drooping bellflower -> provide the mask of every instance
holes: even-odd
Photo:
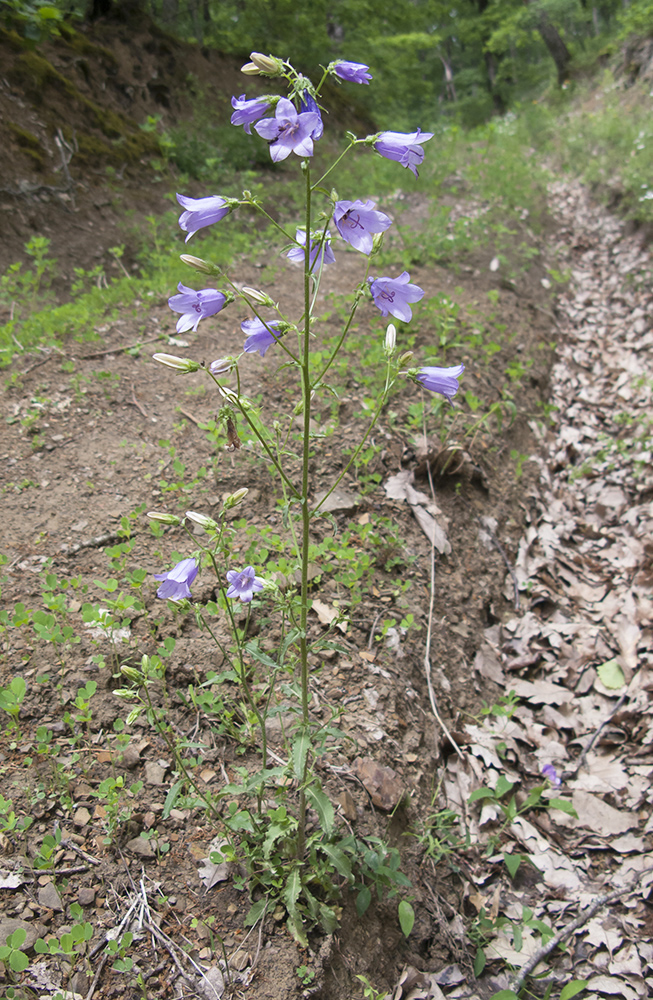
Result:
[[[319,119],[319,123],[314,129],[311,134],[311,138],[316,142],[322,137],[324,129],[320,109],[314,98],[309,91],[304,91],[300,101],[300,112],[312,112],[317,115]]]
[[[227,598],[239,599],[244,603],[250,603],[255,593],[263,589],[265,580],[255,575],[255,569],[251,566],[246,566],[242,571],[230,570],[226,573],[227,581],[230,585],[226,593]]]
[[[418,176],[417,166],[422,163],[424,156],[424,151],[421,144],[431,139],[435,133],[424,133],[418,128],[416,132],[407,134],[396,132],[383,132],[374,143],[375,150],[382,156],[391,160],[396,161],[413,172],[416,177]]]
[[[311,232],[309,259],[309,272],[319,271],[321,267],[335,262],[335,257],[330,244],[331,236],[328,232],[325,237],[324,243],[321,242],[322,234]],[[295,239],[302,245],[293,247],[286,253],[286,257],[293,262],[303,264],[305,259],[306,232],[302,229],[297,229]]]
[[[333,65],[334,71],[339,78],[346,81],[361,84],[368,85],[372,78],[367,65],[359,63],[343,60],[338,60]]]
[[[184,210],[179,219],[179,227],[187,233],[185,243],[200,229],[218,222],[228,214],[229,206],[225,199],[219,196],[210,196],[198,199],[176,194],[177,200]]]
[[[266,96],[247,100],[243,93],[240,97],[232,97],[231,102],[232,106],[235,110],[231,117],[231,124],[238,126],[243,125],[246,133],[251,135],[251,124],[256,122],[265,116],[270,109],[270,103],[274,99]]]
[[[254,127],[257,133],[270,142],[270,153],[273,161],[278,162],[287,158],[292,152],[301,157],[313,156],[313,133],[319,128],[321,121],[320,115],[310,111],[298,113],[290,100],[281,97],[277,104],[274,118],[259,121]]]
[[[385,214],[374,209],[375,203],[370,200],[365,202],[358,200],[354,201],[339,201],[335,204],[333,220],[342,238],[356,249],[365,254],[370,254],[373,247],[373,235],[384,231],[392,224],[392,220]]]
[[[157,592],[157,598],[179,601],[185,598],[189,600],[192,596],[190,587],[198,573],[198,567],[195,559],[191,558],[181,561],[171,570],[163,574],[154,574],[154,579],[163,581]]]
[[[181,315],[177,322],[176,329],[179,334],[190,330],[197,331],[200,320],[209,316],[217,314],[225,305],[226,297],[222,292],[212,289],[205,289],[198,291],[183,285],[180,281],[178,285],[178,294],[171,297],[168,301],[170,308]]]
[[[464,371],[465,365],[460,365],[446,368],[431,366],[422,367],[415,376],[417,381],[425,388],[430,391],[440,393],[451,402],[459,388],[458,380]]]
[[[405,271],[397,278],[381,277],[377,279],[369,278],[371,292],[375,305],[380,309],[384,318],[390,314],[404,322],[409,322],[412,318],[412,311],[409,304],[420,300],[424,296],[424,291],[416,285],[410,283],[410,274]]]
[[[273,321],[265,323],[257,317],[241,322],[241,329],[247,336],[243,349],[246,353],[251,353],[258,352],[262,358],[268,349],[277,342],[281,334],[279,321]]]
[[[541,770],[542,775],[549,780],[552,786],[559,787],[562,782],[560,776],[559,776],[555,767],[550,763],[544,765]]]

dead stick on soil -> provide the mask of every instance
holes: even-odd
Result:
[[[204,422],[199,420],[183,408],[179,406],[175,409],[197,426]]]
[[[64,547],[60,550],[62,555],[67,556],[75,554],[84,549],[102,546],[116,541],[120,538],[119,534],[114,532],[96,536],[86,541],[69,546]]]
[[[626,699],[628,694],[628,690],[626,690],[619,699],[613,710],[601,723],[588,742],[575,763],[573,770],[565,770],[561,776],[562,780],[567,781],[574,778],[583,765],[588,754],[596,743],[600,734],[604,728],[612,719],[622,706]]]
[[[132,397],[130,401],[128,400],[127,402],[135,406],[144,417],[145,419],[149,419],[148,415],[142,406],[138,401],[135,396],[135,390],[133,382],[131,388]]]
[[[101,861],[93,857],[75,844],[75,843],[68,839],[62,839],[61,845],[73,851],[83,858],[89,863],[95,865],[100,865]]]
[[[137,342],[134,344],[121,346],[117,346],[113,348],[81,356],[77,356],[77,360],[82,361],[94,359],[138,348],[146,344],[153,343],[166,338],[167,335],[162,333],[153,338]]]
[[[599,909],[625,895],[632,894],[637,890],[634,883],[632,886],[601,896],[586,910],[560,931],[532,956],[509,985],[509,989],[518,995],[526,979],[545,958],[563,941],[594,916]],[[653,870],[649,868],[639,873],[635,881],[638,882],[644,874]]]

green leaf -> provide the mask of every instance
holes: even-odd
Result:
[[[483,949],[479,948],[478,947],[474,961],[474,975],[478,978],[484,970],[486,963],[486,957]]]
[[[518,854],[514,855],[507,852],[503,854],[503,859],[506,866],[512,879],[514,879],[522,860],[522,856]]]
[[[399,903],[398,910],[398,915],[400,926],[405,937],[408,938],[414,925],[415,915],[412,905],[407,900],[403,900]]]
[[[302,732],[293,743],[292,749],[293,767],[295,775],[298,781],[303,782],[305,777],[305,768],[307,756],[311,743],[310,737],[308,733]]]
[[[329,837],[333,830],[335,819],[334,809],[329,799],[324,792],[320,789],[311,786],[306,789],[306,798],[318,814],[319,820],[325,837]]]
[[[168,818],[179,796],[184,783],[183,778],[174,783],[169,790],[166,797],[163,810],[162,817],[164,820]]]
[[[244,926],[251,926],[255,925],[262,915],[266,908],[267,901],[264,897],[253,904],[247,914],[244,921]]]
[[[504,775],[500,775],[497,780],[494,790],[494,795],[498,800],[513,789],[514,783],[509,781]]]
[[[552,798],[547,801],[548,808],[557,809],[566,813],[578,819],[578,815],[572,804],[567,800],[556,798]]]
[[[587,988],[588,982],[587,980],[574,980],[565,985],[562,990],[560,996],[560,1000],[568,1000]]]
[[[484,787],[477,789],[471,793],[468,799],[468,804],[471,804],[476,801],[480,799],[491,798],[495,798],[495,794],[494,790]]]
[[[597,672],[601,681],[607,689],[618,689],[623,687],[625,683],[625,677],[622,669],[618,663],[616,658],[612,658],[597,667]]]
[[[18,950],[12,952],[9,958],[9,964],[12,970],[17,973],[22,972],[28,967],[30,959],[24,952]]]
[[[490,1000],[519,1000],[518,996],[513,990],[505,989],[493,994]]]
[[[320,844],[320,849],[332,862],[338,873],[349,881],[353,878],[351,867],[349,860],[343,852],[339,848],[329,844]]]
[[[26,929],[23,927],[17,927],[14,931],[7,939],[7,943],[10,947],[18,949],[22,946],[26,938]]]
[[[371,900],[371,890],[366,886],[363,887],[358,894],[356,900],[356,909],[359,917],[363,916],[369,907]]]

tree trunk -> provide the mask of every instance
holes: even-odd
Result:
[[[556,65],[558,78],[558,85],[561,86],[567,78],[569,65],[571,61],[571,57],[566,45],[555,26],[550,22],[545,12],[538,17],[537,28],[548,50]]]

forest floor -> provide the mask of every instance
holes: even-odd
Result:
[[[653,377],[653,303],[650,252],[573,181],[554,181],[549,190],[550,231],[541,253],[570,279],[555,301],[539,262],[508,283],[490,251],[469,256],[462,267],[411,267],[411,279],[429,295],[456,293],[456,330],[504,331],[496,367],[480,368],[451,351],[446,363],[467,362],[463,388],[486,400],[498,399],[499,372],[513,353],[535,360],[516,394],[512,424],[485,424],[464,440],[453,430],[444,444],[414,417],[415,391],[402,388],[375,430],[371,453],[335,494],[329,531],[316,529],[314,544],[337,539],[338,566],[324,547],[314,577],[310,638],[321,635],[335,606],[349,612],[339,648],[311,664],[313,718],[326,721],[334,710],[348,740],[319,759],[320,778],[342,826],[372,845],[376,836],[399,851],[416,919],[407,939],[399,929],[396,897],[376,900],[362,919],[344,886],[339,928],[331,935],[313,932],[305,949],[288,934],[280,907],[248,930],[242,925],[251,902],[237,870],[216,872],[207,860],[219,828],[201,809],[173,797],[179,776],[168,745],[142,718],[127,727],[119,665],[164,651],[167,681],[152,692],[188,749],[188,766],[210,794],[256,762],[255,733],[229,732],[215,706],[239,713],[229,679],[219,684],[222,656],[190,617],[179,617],[157,599],[153,577],[187,554],[181,531],[152,534],[146,510],[218,511],[226,494],[247,486],[246,526],[238,529],[239,558],[265,576],[283,527],[268,467],[252,445],[230,453],[213,425],[217,403],[196,376],[180,379],[150,360],[156,349],[207,360],[240,351],[242,334],[227,310],[179,343],[166,301],[153,299],[97,330],[101,340],[16,358],[5,374],[0,441],[3,601],[10,623],[1,634],[0,689],[24,678],[20,709],[1,734],[0,946],[20,927],[29,964],[23,972],[4,971],[20,996],[137,997],[356,998],[363,991],[358,975],[392,998],[482,998],[529,983],[536,996],[550,983],[556,998],[569,980],[588,980],[586,996],[646,997],[653,986],[651,723],[653,477],[650,430]],[[372,308],[360,315],[338,405],[318,404],[316,422],[325,432],[310,470],[313,496],[333,483],[363,428],[371,391],[359,358]],[[295,401],[270,354],[243,366],[243,392],[289,414]],[[243,259],[236,279],[256,288],[273,276],[274,294],[292,316],[301,311],[299,274],[285,261],[267,270]],[[341,251],[317,302],[325,337],[338,332],[336,297],[348,293],[359,255]],[[143,604],[109,633],[83,613],[86,602],[107,607],[121,589]],[[96,246],[115,242],[115,222],[83,198],[74,211],[75,232],[91,231]],[[412,195],[392,207],[405,226],[419,226],[429,213],[424,200]],[[59,259],[66,260],[65,215],[48,212]],[[276,758],[287,760],[282,711],[268,733]],[[197,601],[212,600],[216,582],[204,573],[192,588]],[[15,236],[23,240],[37,207],[28,197]],[[412,350],[427,352],[435,332],[422,324]],[[91,936],[66,952],[66,934],[87,925]],[[37,938],[59,942],[48,956],[33,951]],[[132,933],[117,961],[107,945]],[[10,812],[33,821],[24,833],[10,822]],[[546,980],[527,980],[539,955]],[[272,652],[276,635],[264,625],[262,639]],[[67,264],[74,266],[86,250],[76,243]],[[541,776],[548,764],[556,770],[553,785]],[[191,701],[190,687],[213,698]]]

